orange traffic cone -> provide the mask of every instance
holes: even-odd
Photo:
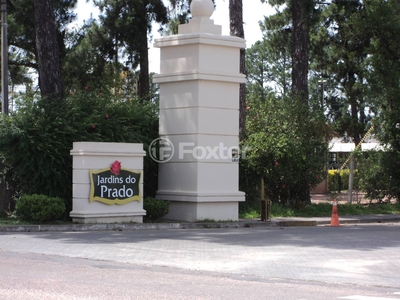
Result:
[[[332,214],[331,219],[330,226],[340,226],[338,212],[337,201],[335,198],[333,201],[332,210]]]

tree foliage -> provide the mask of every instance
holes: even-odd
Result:
[[[35,24],[35,16],[34,1],[14,0],[7,0],[8,16],[8,33],[9,43],[11,54],[10,56],[11,60],[9,63],[11,69],[14,66],[21,66],[31,68],[38,70],[38,52],[36,40]],[[67,33],[67,27],[76,17],[72,10],[76,6],[77,0],[57,0],[50,3],[40,2],[38,4],[46,4],[42,10],[37,13],[44,13],[46,8],[51,5],[56,28],[56,43],[58,44],[59,60],[62,61],[66,55],[65,37]],[[44,39],[45,35],[38,38]],[[15,80],[13,76],[11,81]],[[37,24],[43,26],[45,24]],[[45,23],[48,23],[48,18]]]
[[[366,159],[365,167],[373,163],[378,168],[366,167],[368,179],[363,182],[371,187],[373,182],[391,182],[390,186],[383,186],[382,195],[399,195],[400,178],[395,169],[400,158],[400,88],[399,23],[400,3],[395,0],[334,0],[325,2],[309,0],[260,0],[276,7],[276,13],[266,18],[260,23],[264,38],[247,50],[246,66],[247,78],[247,104],[240,109],[247,111],[246,132],[247,138],[241,142],[249,148],[246,159],[241,162],[241,183],[247,192],[257,187],[261,176],[266,179],[268,198],[298,206],[307,199],[307,190],[321,180],[324,174],[327,122],[340,134],[347,133],[357,144],[371,124],[375,125],[375,134],[386,148],[387,152]],[[39,182],[40,190],[51,191],[58,195],[67,195],[71,192],[61,186],[62,177],[69,176],[60,166],[70,157],[65,149],[70,149],[73,138],[96,140],[144,140],[156,132],[156,113],[148,121],[152,131],[139,137],[129,135],[131,123],[116,123],[127,133],[108,127],[111,119],[103,118],[105,108],[129,119],[124,113],[131,111],[135,117],[130,121],[142,124],[138,119],[148,116],[132,99],[133,95],[140,95],[144,99],[153,99],[153,91],[148,72],[148,43],[154,22],[176,34],[178,25],[187,22],[190,15],[190,0],[170,1],[169,8],[162,0],[95,0],[102,13],[98,21],[91,20],[82,27],[73,29],[67,27],[75,17],[72,11],[77,1],[52,0],[62,79],[67,98],[58,113],[43,113],[44,101],[37,99],[22,102],[18,114],[2,120],[0,147],[3,149],[8,166],[14,165],[22,192],[33,187],[32,180]],[[39,49],[35,30],[34,1],[9,0],[9,31],[11,83],[24,82],[24,68],[40,69]],[[240,19],[241,1],[231,0],[232,35],[242,36],[243,23]],[[57,174],[46,180],[39,174],[28,178],[36,167],[50,162]],[[18,152],[26,153],[30,149],[35,155],[33,160],[27,155],[15,158]],[[49,146],[65,151],[49,154]],[[136,109],[144,114],[139,116],[130,110]],[[51,176],[43,166],[43,176]],[[104,94],[100,97],[94,90],[101,90]],[[320,80],[327,80],[321,87]],[[111,102],[104,100],[106,94]]]
[[[325,168],[328,150],[327,141],[328,132],[323,119],[316,113],[293,98],[276,98],[270,96],[263,102],[251,97],[249,99],[247,128],[248,138],[245,144],[246,148],[246,157],[242,162],[252,180],[257,182],[261,178],[265,179],[265,190],[267,199],[297,207],[308,201],[309,197],[307,191],[318,184],[326,175]]]
[[[185,0],[181,1],[177,0],[170,0],[170,6],[168,7],[168,11],[169,19],[168,24],[165,24],[161,33],[164,35],[173,35],[178,34],[178,29],[180,24],[184,24],[188,22],[190,17],[190,6],[191,0]]]
[[[347,133],[352,139],[355,144],[358,144],[366,131],[367,125],[370,120],[367,108],[370,107],[365,91],[366,81],[365,82],[366,62],[370,38],[365,22],[365,8],[362,2],[357,0],[346,1],[340,0],[335,0],[329,5],[324,7],[319,26],[313,31],[313,69],[321,73],[321,79],[328,79],[335,82],[334,88],[338,90],[344,97],[337,97],[328,103],[336,105],[330,107],[331,114],[335,119],[334,126],[337,131],[342,134]]]
[[[166,8],[161,0],[96,0],[95,3],[100,8],[101,14],[99,17],[102,29],[108,35],[105,44],[105,50],[109,57],[117,63],[121,54],[124,54],[125,63],[133,69],[140,68],[138,83],[138,95],[143,99],[148,99],[150,90],[149,75],[148,44],[148,34],[151,30],[153,21],[162,24],[166,24],[168,20]],[[116,74],[120,74],[117,68]]]
[[[158,120],[153,104],[140,105],[137,99],[122,102],[115,96],[105,91],[101,92],[89,90],[70,95],[60,105],[58,110],[44,111],[45,101],[28,97],[22,100],[18,112],[10,116],[0,116],[0,150],[5,166],[13,169],[17,185],[17,191],[24,194],[43,194],[54,197],[60,197],[68,201],[72,200],[72,159],[70,153],[74,141],[122,142],[143,143],[146,149],[152,140],[158,136]],[[154,195],[156,187],[156,165],[149,158],[145,161],[146,191],[147,195]]]
[[[57,40],[56,25],[53,4],[53,0],[34,0],[35,27],[36,47],[36,55],[38,64],[39,84],[42,97],[47,103],[46,108],[53,107],[59,103],[63,97],[63,90],[60,65],[60,61],[59,46]]]
[[[303,86],[302,90],[306,90],[304,82],[295,82],[293,76],[291,82],[287,80],[287,75],[280,70],[289,70],[296,77],[306,68],[300,68],[300,72],[292,70],[298,62],[292,60],[292,68],[283,68],[282,53],[286,52],[288,39],[300,41],[303,33],[294,30],[297,22],[300,30],[308,26],[309,42],[309,69],[307,86],[310,92],[308,100],[316,104],[321,97],[319,113],[326,113],[327,121],[340,134],[348,134],[357,145],[373,122],[375,129],[374,134],[386,146],[385,158],[373,159],[379,167],[372,177],[371,172],[376,168],[370,168],[369,176],[379,182],[379,177],[384,175],[386,182],[400,182],[400,178],[396,178],[395,162],[399,152],[399,131],[400,125],[399,112],[399,51],[399,22],[398,17],[400,4],[396,1],[372,0],[361,1],[357,0],[336,0],[324,2],[317,1],[271,0],[267,2],[277,7],[276,14],[265,18],[261,25],[263,32],[263,39],[249,51],[253,61],[250,65],[248,87],[252,93],[268,95],[265,87],[270,86],[281,92],[283,83],[291,85],[292,89]],[[303,43],[303,48],[296,49],[293,43],[289,60],[298,58],[307,45]],[[392,189],[386,195],[397,194]],[[302,9],[306,14],[301,16]],[[393,163],[384,163],[389,160]],[[375,180],[371,179],[370,184]]]
[[[374,120],[375,130],[381,142],[390,147],[391,150],[400,152],[400,101],[399,97],[400,93],[400,51],[399,53],[400,41],[398,37],[400,33],[400,22],[397,16],[400,12],[400,3],[396,1],[385,1],[371,0],[365,2],[365,21],[368,26],[371,39],[371,44],[369,48],[368,66],[369,66],[366,77],[369,83],[368,93],[372,99],[377,112]]]
[[[260,25],[260,27],[263,33],[263,39],[255,44],[247,53],[251,56],[253,51],[255,55],[263,55],[263,63],[258,62],[257,69],[261,70],[262,69],[269,70],[263,77],[266,82],[264,84],[273,83],[275,92],[284,97],[289,97],[288,93],[291,86],[291,70],[292,62],[291,39],[292,31],[289,25],[290,23],[290,17],[289,10],[279,11],[276,14],[266,17]],[[252,74],[251,66],[252,64],[250,60],[247,64],[248,75]]]
[[[309,32],[312,21],[313,1],[309,0],[303,1],[294,0],[290,1],[267,1],[271,4],[279,6],[285,4],[284,13],[278,13],[276,17],[267,19],[264,29],[273,31],[264,35],[272,37],[272,42],[256,43],[257,50],[252,50],[251,55],[269,62],[265,68],[262,61],[250,63],[257,75],[251,78],[250,83],[260,95],[262,102],[256,97],[250,107],[252,111],[256,106],[256,115],[249,121],[247,146],[250,152],[246,152],[248,167],[261,177],[266,179],[266,190],[267,196],[270,200],[283,202],[295,206],[310,201],[309,189],[321,181],[326,158],[326,151],[323,121],[319,118],[320,114],[309,100],[308,88],[309,64]],[[264,77],[283,79],[283,97],[276,97],[266,98]],[[287,96],[287,70],[286,53],[290,54],[291,93]],[[273,71],[272,66],[278,65],[272,60],[277,57],[280,64]],[[269,46],[272,51],[272,55],[267,54]],[[270,71],[267,77],[265,70]],[[259,48],[262,54],[257,53]],[[278,58],[283,58],[283,63]]]
[[[381,142],[385,151],[371,152],[366,160],[361,161],[360,167],[365,175],[362,181],[363,187],[369,197],[381,199],[385,197],[400,199],[400,100],[400,54],[399,50],[400,44],[399,36],[400,32],[400,21],[398,17],[400,10],[400,3],[396,1],[366,0],[364,4],[364,29],[370,37],[370,42],[368,50],[366,78],[368,85],[366,92],[371,100],[376,112],[373,121],[375,134]]]
[[[173,35],[178,34],[178,29],[180,24],[185,24],[189,22],[191,15],[190,7],[192,0],[169,0],[168,13],[169,18],[169,22],[163,26],[161,34],[164,35]],[[215,7],[215,0],[212,0],[214,4]]]
[[[385,199],[400,199],[400,188],[399,184],[400,176],[400,172],[399,153],[388,148],[383,150],[372,150],[365,153],[357,153],[358,169],[358,173],[361,174],[359,181],[360,189],[366,193],[366,198],[373,200],[377,200],[381,202]]]
[[[64,0],[50,1],[40,1],[36,3],[44,6],[36,10],[38,14],[35,19],[34,1],[27,3],[21,0],[10,0],[9,7],[9,25],[10,47],[14,54],[14,59],[10,62],[10,66],[23,66],[40,70],[39,61],[40,48],[38,48],[36,41],[40,40],[42,44],[52,42],[51,50],[56,51],[54,39],[47,37],[42,33],[38,35],[35,31],[35,24],[39,24],[39,28],[52,23],[39,21],[38,17],[48,9],[47,14],[52,11],[55,18],[56,38],[60,55],[43,56],[42,60],[59,59],[61,67],[62,84],[67,93],[74,89],[78,90],[85,86],[96,86],[100,83],[114,89],[115,93],[119,93],[125,81],[130,80],[131,86],[135,86],[135,92],[144,99],[149,99],[150,87],[148,60],[148,36],[151,31],[153,22],[164,24],[168,21],[167,10],[162,0],[104,0],[95,1],[102,12],[98,22],[90,21],[81,28],[72,28],[68,26],[75,18],[73,10],[78,0],[68,1]],[[41,73],[55,72],[56,68],[43,67]],[[39,82],[44,86],[40,88],[47,94],[44,83],[47,76],[38,74],[43,79]],[[59,80],[51,80],[53,87],[57,81],[57,86],[61,86]],[[50,55],[49,49],[44,50]]]

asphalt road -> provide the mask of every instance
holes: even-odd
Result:
[[[199,299],[353,299],[357,300],[400,299],[400,224],[371,225],[328,227],[278,227],[227,229],[116,231],[80,232],[0,233],[0,299]]]

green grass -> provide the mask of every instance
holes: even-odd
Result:
[[[332,210],[332,203],[320,203],[308,205],[303,209],[297,210],[278,204],[272,204],[271,213],[271,218],[284,217],[327,217],[331,216]],[[379,204],[363,205],[339,204],[338,209],[339,215],[352,215],[375,214],[400,214],[400,203],[396,204]],[[243,219],[256,218],[260,218],[261,216],[260,209],[251,209],[241,213],[239,217]]]
[[[318,204],[311,204],[300,210],[295,210],[279,204],[272,204],[271,215],[272,218],[283,217],[327,217],[331,216],[332,210],[332,203],[320,203]],[[385,214],[400,214],[400,203],[394,204],[378,204],[362,205],[352,204],[354,205],[346,204],[339,204],[338,209],[339,215]],[[17,218],[11,218],[4,216],[0,216],[0,226],[9,225],[34,225],[35,223],[22,221]],[[246,211],[240,213],[239,217],[242,219],[261,218],[260,209],[249,209]],[[72,222],[62,221],[55,221],[50,224],[72,224]],[[215,220],[208,219],[201,222],[215,223]]]
[[[24,222],[21,221],[15,218],[10,218],[0,217],[0,226],[5,225],[30,225],[30,223]]]
[[[57,225],[72,224],[72,222],[64,221],[57,221],[46,223],[38,223],[23,221],[17,218],[0,217],[0,226],[11,225],[17,226],[22,225],[33,225],[44,224]]]

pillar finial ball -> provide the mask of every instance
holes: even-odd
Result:
[[[194,18],[197,17],[211,17],[214,11],[214,5],[212,1],[213,0],[192,0],[190,7],[191,13]]]

